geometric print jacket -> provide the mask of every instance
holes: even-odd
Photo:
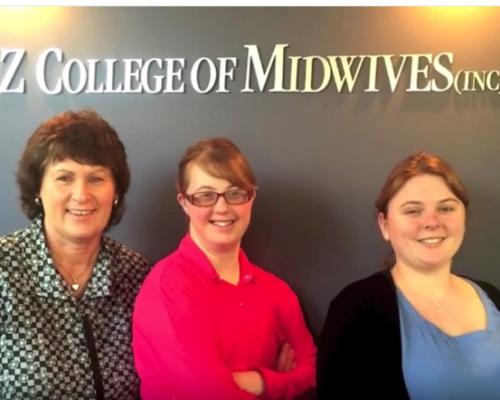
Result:
[[[131,346],[131,318],[135,297],[143,280],[149,269],[148,264],[143,257],[108,237],[103,236],[97,260],[83,296],[79,299],[73,298],[69,287],[55,269],[45,241],[41,215],[27,228],[0,238],[0,400],[16,399],[119,400],[137,399],[139,382],[135,371]]]

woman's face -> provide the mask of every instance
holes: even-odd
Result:
[[[389,202],[386,216],[379,212],[378,221],[384,239],[390,241],[396,255],[396,264],[424,270],[429,268],[450,267],[452,258],[458,250],[462,242],[465,231],[465,206],[453,193],[441,177],[429,173],[410,178]]]
[[[242,238],[250,222],[253,202],[254,198],[243,204],[229,205],[221,195],[214,206],[201,207],[191,204],[182,194],[178,194],[178,201],[189,218],[189,232],[193,240],[205,251],[215,253],[233,250],[239,247]],[[211,191],[222,193],[230,189],[239,189],[225,179],[217,178],[207,173],[195,163],[190,163],[186,169],[186,175],[189,185],[186,191],[188,195],[206,191]]]
[[[48,164],[44,172],[39,195],[43,205],[45,231],[51,241],[61,243],[81,243],[94,240],[99,240],[110,219],[114,199],[116,195],[114,181],[111,170],[107,167],[96,165],[87,165],[78,163],[70,159]]]

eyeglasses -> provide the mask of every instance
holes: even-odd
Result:
[[[196,206],[201,207],[210,207],[215,205],[220,197],[224,198],[227,204],[233,205],[237,205],[245,203],[249,201],[253,198],[255,193],[255,189],[246,190],[240,189],[232,189],[225,192],[205,191],[198,192],[190,195],[186,194],[184,196],[190,203]]]

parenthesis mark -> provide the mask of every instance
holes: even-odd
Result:
[[[461,69],[455,74],[454,81],[454,88],[456,92],[460,95],[462,95],[462,93],[459,87],[459,81],[460,77],[462,74],[464,70],[462,69]]]

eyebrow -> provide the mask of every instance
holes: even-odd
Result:
[[[421,205],[424,203],[420,201],[416,201],[412,200],[413,201],[408,201],[401,204],[400,208],[410,205]],[[459,200],[455,198],[451,197],[450,198],[446,198],[438,201],[439,205],[440,204],[448,202],[454,202],[458,204],[459,202]]]
[[[206,185],[202,186],[201,186],[195,189],[195,192],[204,191],[212,191],[217,192],[217,191],[214,187]],[[224,191],[230,190],[234,188],[235,188],[239,187],[235,185],[231,185],[224,189]]]
[[[67,169],[63,167],[57,168],[57,167],[51,172],[54,173],[65,173],[74,174],[75,172],[71,170]],[[89,174],[102,173],[100,172],[106,173],[107,171],[108,170],[104,167],[97,167],[97,168],[88,172]]]

